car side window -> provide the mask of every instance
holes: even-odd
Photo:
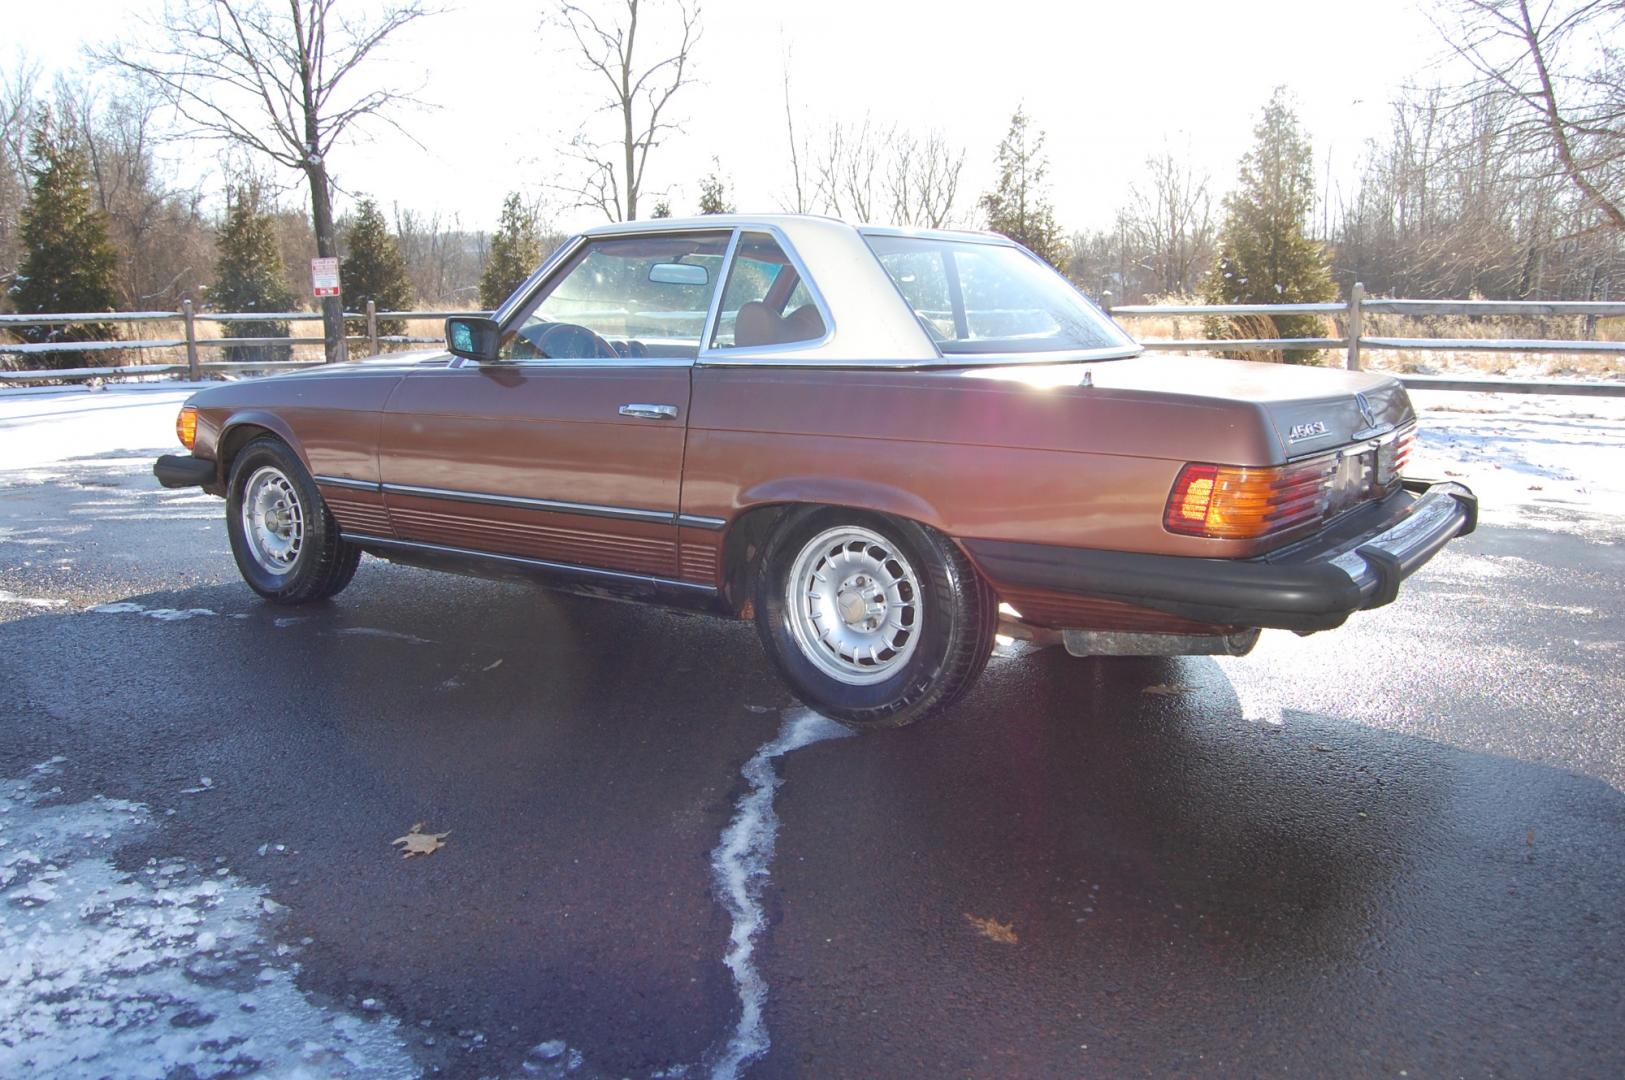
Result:
[[[696,358],[706,318],[719,281],[729,236],[725,230],[693,233],[636,235],[587,242],[552,280],[507,324],[499,355],[504,359],[587,359]]]
[[[739,237],[710,348],[734,348],[776,346],[816,340],[825,336],[827,329],[809,288],[776,240],[767,233],[745,232]]]

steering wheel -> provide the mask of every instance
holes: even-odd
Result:
[[[618,359],[620,354],[604,339],[590,329],[576,324],[555,323],[548,326],[533,339],[533,344],[542,357],[554,359]]]

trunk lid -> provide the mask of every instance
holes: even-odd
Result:
[[[1282,459],[1295,459],[1321,453],[1406,426],[1415,416],[1405,388],[1393,377],[1367,372],[1273,364],[1184,355],[1151,354],[1129,359],[1089,365],[1094,387],[1195,402],[1245,402],[1257,408],[1267,419]]]

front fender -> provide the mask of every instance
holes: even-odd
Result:
[[[308,471],[313,471],[309,458],[301,442],[284,419],[274,413],[257,409],[247,409],[231,412],[220,424],[214,443],[209,448],[217,463],[218,478],[221,485],[229,480],[226,458],[218,448],[231,445],[233,433],[241,431],[245,427],[257,427],[270,431],[290,446]]]

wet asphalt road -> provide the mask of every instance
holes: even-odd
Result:
[[[816,742],[778,760],[777,841],[757,949],[771,1049],[749,1076],[1618,1076],[1625,1072],[1625,592],[1619,520],[1562,515],[1483,528],[1414,578],[1398,604],[1308,640],[1272,632],[1246,660],[1077,661],[1054,650],[1003,654],[956,713],[914,730]],[[235,577],[216,500],[159,491],[137,464],[102,464],[0,492],[0,776],[62,755],[61,799],[126,798],[152,806],[162,825],[117,856],[130,869],[155,856],[228,865],[286,907],[273,933],[299,948],[299,987],[335,1009],[397,1017],[420,1066],[454,1076],[522,1075],[527,1048],[556,1037],[583,1055],[579,1075],[646,1075],[712,1059],[741,1013],[725,954],[731,922],[715,896],[711,855],[748,787],[739,770],[796,709],[765,666],[749,627],[368,562],[336,602],[297,612],[263,605]],[[438,854],[403,862],[389,843],[416,821],[451,834]],[[155,608],[213,613],[156,619]]]

